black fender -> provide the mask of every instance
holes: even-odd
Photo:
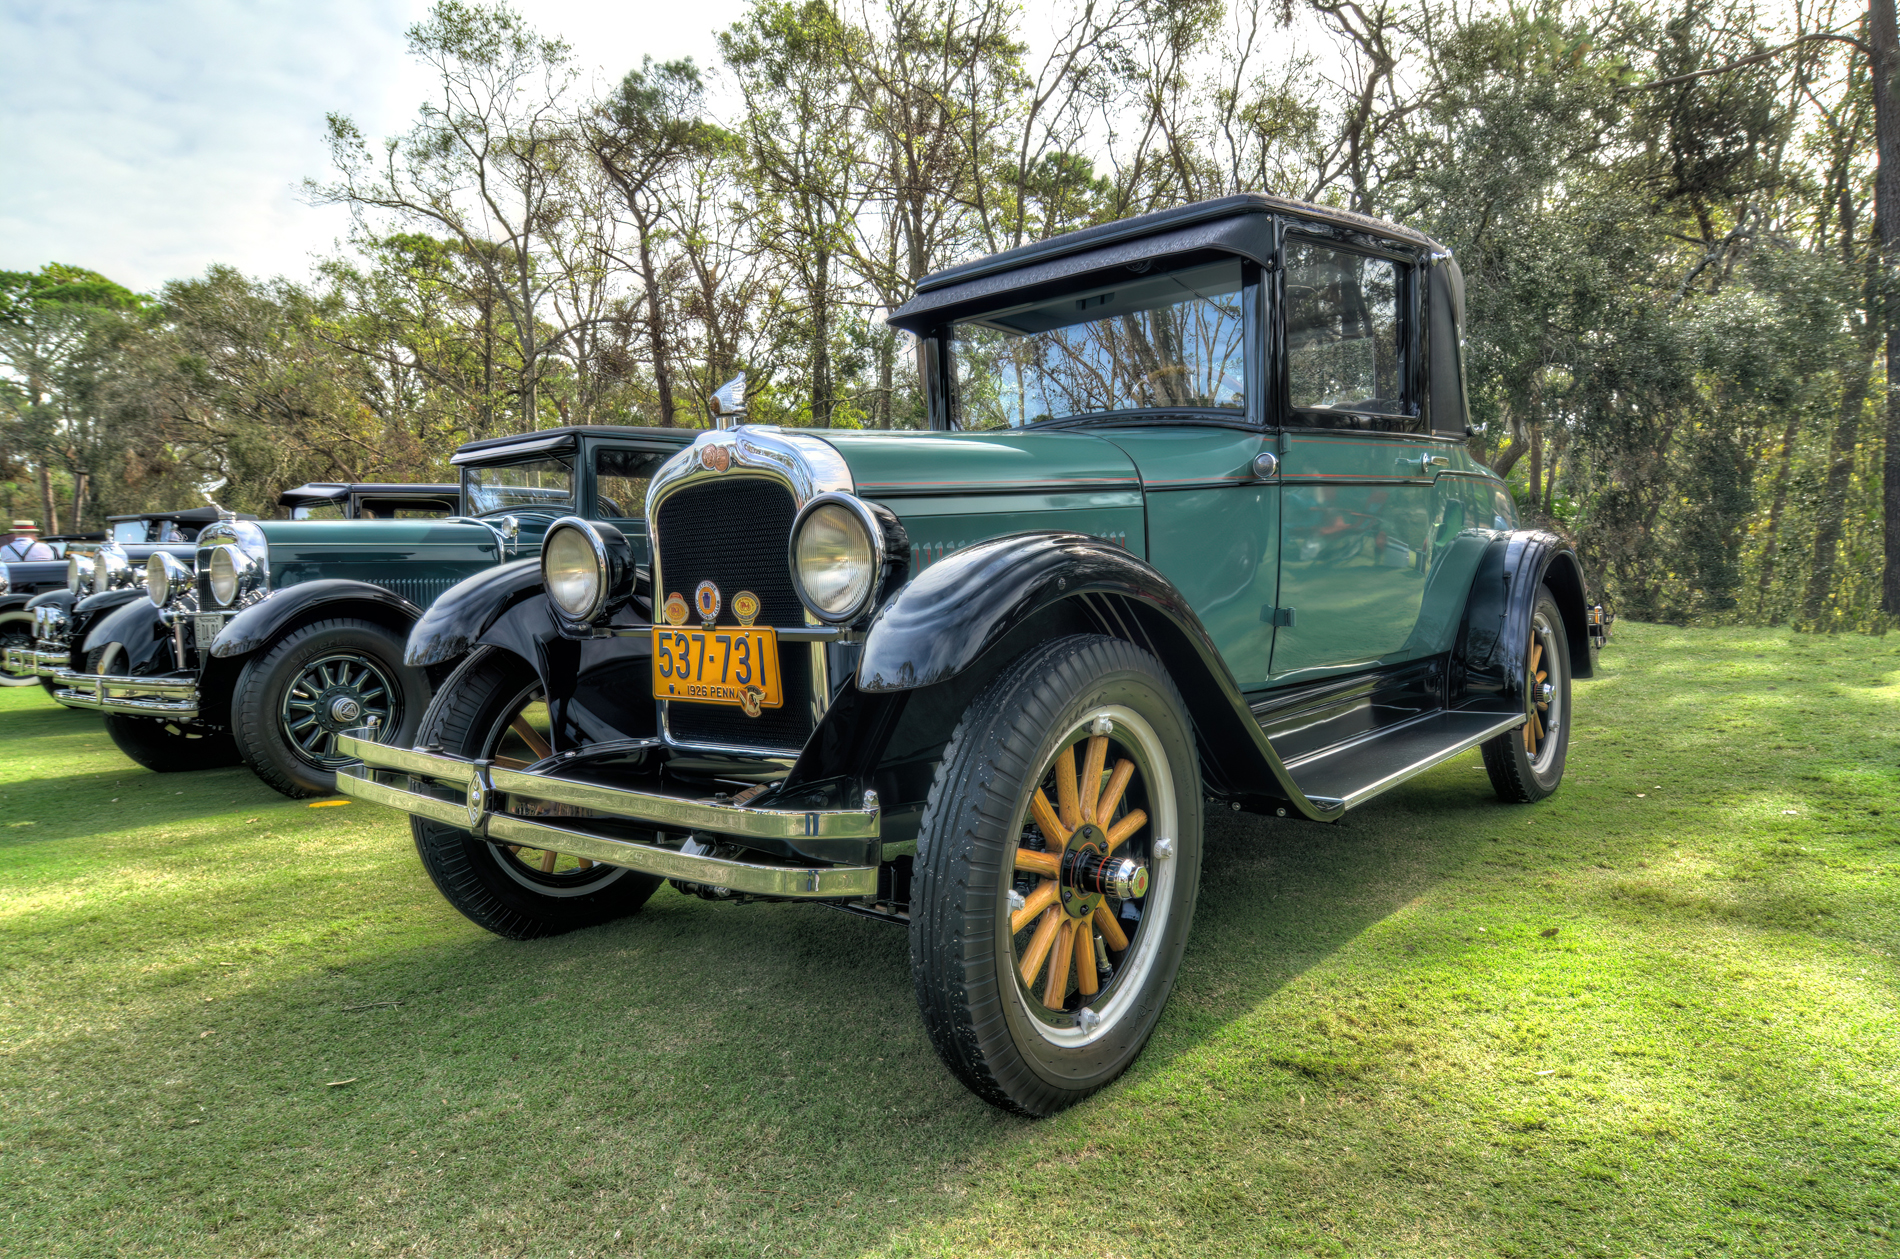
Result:
[[[160,610],[139,592],[141,597],[124,603],[102,616],[93,619],[75,653],[75,668],[83,668],[87,653],[116,642],[122,649],[125,657],[112,671],[121,675],[147,676],[174,672],[177,668],[171,629]]]
[[[16,592],[0,595],[0,614],[27,609],[29,602],[39,597],[32,594],[23,592]]]
[[[53,606],[70,613],[74,600],[70,590],[62,587],[57,589],[25,597],[24,607],[29,610],[45,606]]]
[[[1518,711],[1524,704],[1527,659],[1524,644],[1528,641],[1530,622],[1539,589],[1548,585],[1563,617],[1573,677],[1592,677],[1593,663],[1589,640],[1588,602],[1582,567],[1573,550],[1558,536],[1543,531],[1519,530],[1501,534],[1485,549],[1472,583],[1453,655],[1452,706],[1471,708],[1495,699],[1501,711]]]
[[[538,562],[536,566],[535,587],[510,600],[505,610],[493,617],[471,646],[486,646],[506,651],[528,663],[541,680],[549,711],[551,744],[557,753],[657,735],[657,711],[652,691],[648,605],[637,597],[607,620],[610,635],[580,638],[564,631],[539,583]],[[416,663],[413,635],[410,662]]]
[[[211,656],[224,661],[248,655],[306,623],[331,617],[352,617],[377,623],[399,634],[407,634],[424,613],[416,605],[386,589],[367,582],[333,578],[300,583],[280,590],[237,614],[223,628],[212,645]]]
[[[126,588],[96,593],[79,600],[71,608],[72,625],[78,630],[90,622],[135,600],[145,599],[149,602],[146,591],[140,588]]]
[[[413,667],[430,667],[458,659],[471,649],[503,613],[543,589],[538,557],[505,563],[475,574],[454,585],[433,602],[410,632],[404,662]]]
[[[981,542],[945,557],[906,584],[879,611],[868,632],[857,674],[857,689],[873,695],[926,690],[951,682],[1054,610],[1080,616],[1083,625],[1147,649],[1169,669],[1195,723],[1207,793],[1257,811],[1289,811],[1318,822],[1336,820],[1342,811],[1319,809],[1300,792],[1251,711],[1239,687],[1187,599],[1155,568],[1122,548],[1086,534],[1048,532],[1009,535]],[[822,727],[813,743],[840,747],[850,741],[828,736]],[[820,777],[820,767],[800,764],[792,779]],[[841,719],[854,706],[838,706]]]

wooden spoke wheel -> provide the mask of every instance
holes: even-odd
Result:
[[[1148,802],[1152,779],[1168,772],[1144,749],[1142,735],[1153,736],[1137,714],[1123,710],[1098,712],[1055,753],[1029,800],[1030,825],[1024,829],[1014,856],[1015,877],[1008,899],[1012,964],[1025,1002],[1039,1003],[1049,1035],[1060,1043],[1067,1028],[1086,1035],[1098,1029],[1106,1011],[1114,1013],[1122,978],[1148,957],[1134,944],[1144,934],[1143,911],[1158,868],[1148,810],[1130,801]]]
[[[454,907],[476,924],[507,938],[529,939],[595,925],[637,911],[659,885],[659,879],[552,850],[495,842],[443,822],[412,816],[411,825],[420,856],[434,883]],[[513,769],[530,769],[553,754],[548,710],[534,671],[525,662],[499,649],[484,647],[472,652],[443,685],[421,720],[418,741],[440,745],[446,753]],[[497,812],[530,813],[559,806],[521,803],[497,792],[493,805]]]
[[[1546,797],[1556,790],[1563,776],[1569,732],[1568,709],[1570,682],[1568,640],[1561,612],[1548,590],[1542,590],[1533,608],[1525,641],[1523,702],[1526,720],[1522,726],[1483,744],[1484,763],[1496,791],[1503,800],[1527,804]]]
[[[1161,1013],[1180,963],[1199,881],[1202,796],[1192,722],[1165,668],[1152,655],[1122,640],[1080,634],[1042,644],[1002,672],[968,707],[947,746],[921,822],[911,900],[911,971],[925,1025],[947,1067],[975,1093],[998,1106],[1033,1116],[1052,1113],[1112,1081],[1140,1052]]]

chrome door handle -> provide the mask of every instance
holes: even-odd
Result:
[[[1252,462],[1252,469],[1255,476],[1262,479],[1270,478],[1277,472],[1279,461],[1276,455],[1270,452],[1261,452],[1255,456]]]
[[[1428,476],[1434,467],[1449,467],[1449,459],[1445,457],[1426,454],[1418,457],[1418,474]],[[1401,467],[1409,469],[1412,462],[1412,457],[1402,457],[1398,461]]]

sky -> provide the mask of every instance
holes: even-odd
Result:
[[[426,13],[428,0],[0,0],[0,270],[36,270],[50,260],[89,268],[142,292],[224,262],[252,275],[306,278],[314,257],[329,254],[349,229],[346,210],[305,204],[301,181],[326,176],[325,114],[346,113],[372,138],[406,131],[429,83],[407,56],[403,30]],[[648,54],[660,61],[686,56],[714,64],[714,33],[742,17],[745,0],[690,0],[686,3],[515,0],[514,6],[540,31],[565,37],[590,75],[612,82]]]

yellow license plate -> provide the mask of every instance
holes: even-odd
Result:
[[[760,709],[782,707],[783,697],[774,629],[717,626],[713,628],[653,627],[653,694],[658,698],[691,702],[737,705],[755,716]]]

